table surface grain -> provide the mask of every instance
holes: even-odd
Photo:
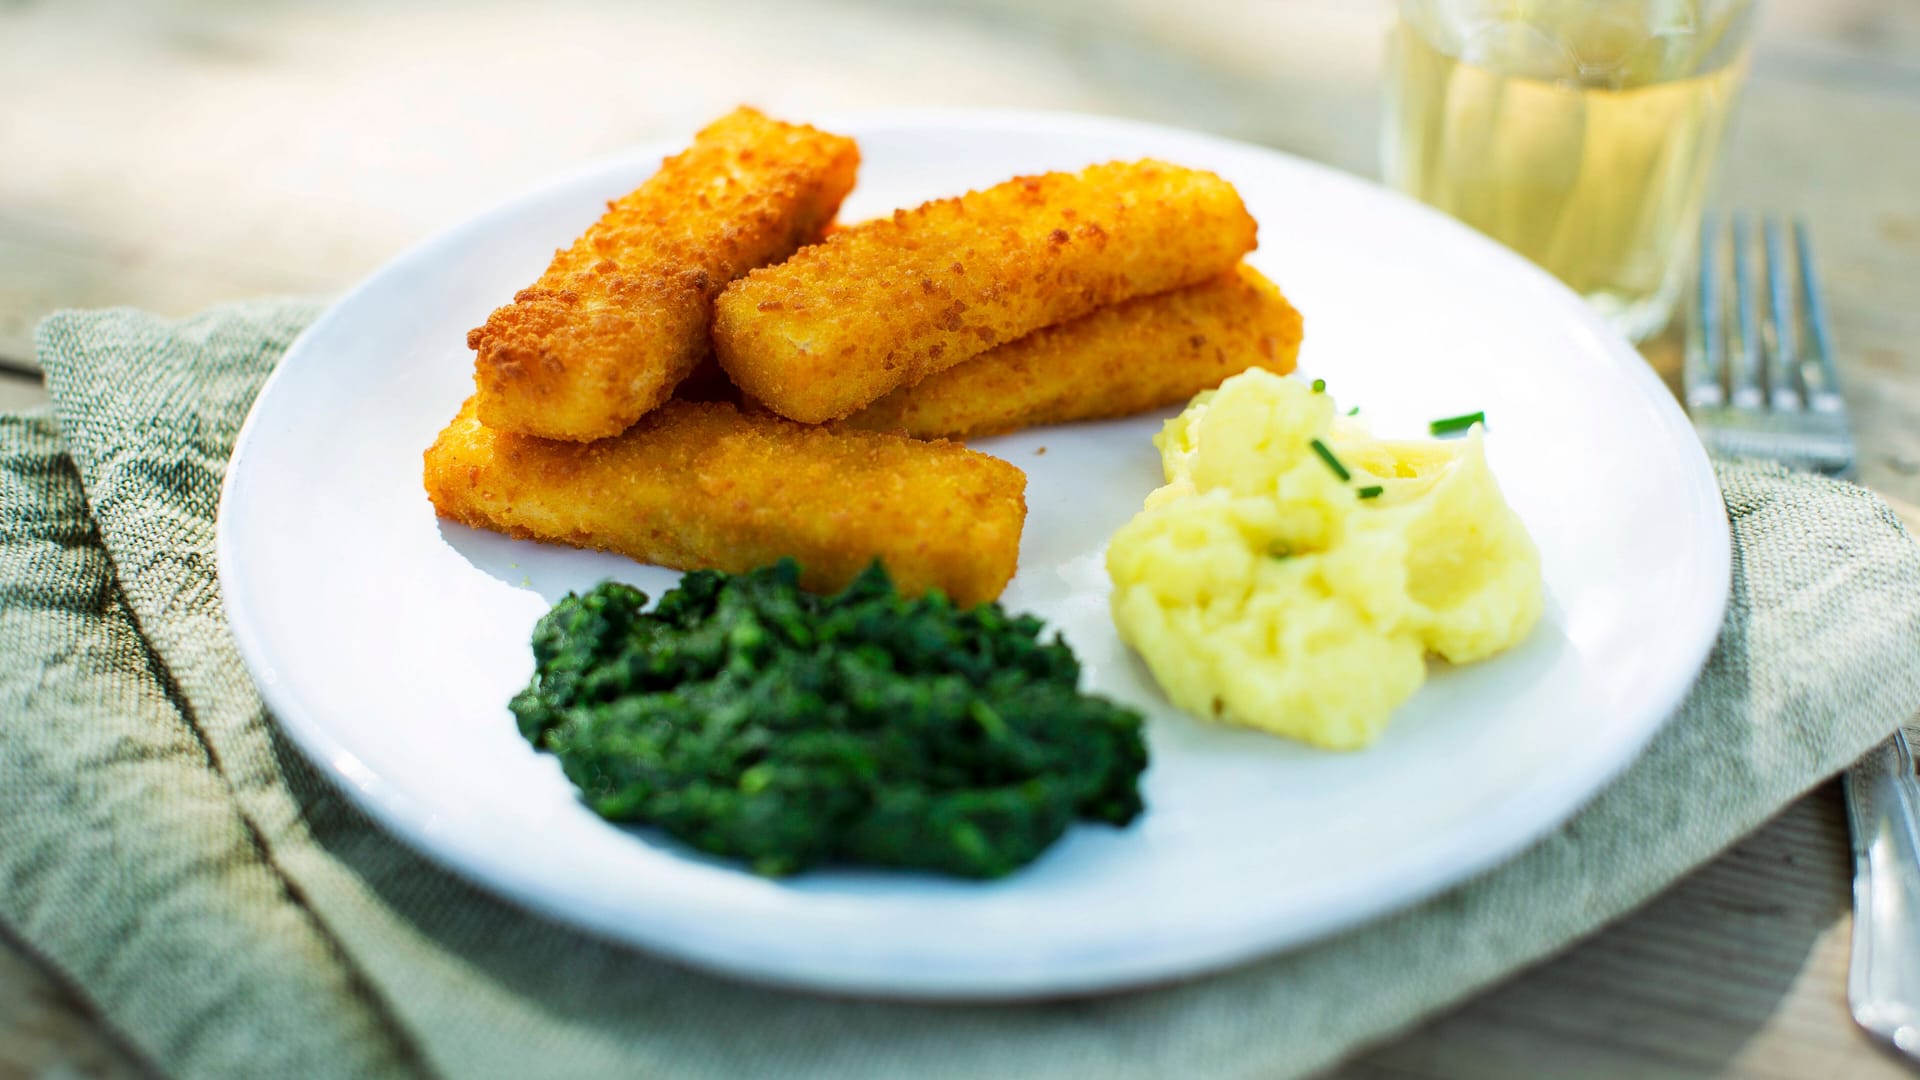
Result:
[[[1025,106],[1131,115],[1256,141],[1374,175],[1381,46],[1393,12],[1386,0],[1119,0],[1035,5],[1023,0],[745,0],[711,12],[698,6],[580,0],[551,6],[394,4],[11,2],[0,7],[0,319],[0,411],[44,401],[33,362],[32,325],[55,308],[130,305],[175,315],[246,295],[335,292],[410,244],[550,175],[750,101],[794,117],[865,104]],[[1339,1075],[1358,1078],[1865,1077],[1908,1075],[1852,1028],[1844,1004],[1850,865],[1837,785],[1827,783],[1639,911],[1562,955],[1355,1059]],[[1716,176],[1719,205],[1806,216],[1819,246],[1846,390],[1863,445],[1862,480],[1920,523],[1920,122],[1920,4],[1898,0],[1774,0],[1764,8],[1753,73]],[[141,1067],[86,1005],[18,943],[0,938],[0,1075],[140,1076]],[[1646,350],[1670,376],[1678,350],[1671,336]]]

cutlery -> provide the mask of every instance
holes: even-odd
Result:
[[[1704,216],[1699,235],[1699,270],[1683,368],[1684,400],[1703,443],[1716,454],[1772,459],[1795,468],[1851,478],[1857,452],[1844,402],[1839,391],[1825,309],[1805,222],[1795,220],[1790,229],[1778,219],[1763,220],[1758,253],[1753,250],[1750,218],[1736,213],[1725,230],[1716,214]],[[1848,990],[1850,1012],[1862,1028],[1913,1060],[1920,1061],[1920,782],[1905,734],[1898,732],[1847,771],[1844,786],[1854,857],[1854,910]],[[1732,297],[1722,293],[1730,276]]]

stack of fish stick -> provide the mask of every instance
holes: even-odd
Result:
[[[1255,246],[1256,224],[1230,184],[1211,173],[1149,160],[1027,177],[848,227],[832,224],[859,161],[854,141],[743,108],[715,123],[555,257],[545,274],[470,334],[477,390],[426,453],[425,489],[442,516],[517,536],[612,551],[673,568],[742,571],[793,555],[809,589],[837,590],[877,557],[907,594],[938,588],[962,606],[997,598],[1015,571],[1025,512],[1025,475],[1011,464],[953,441],[1053,423],[1126,415],[1182,401],[1249,367],[1291,371],[1302,334],[1301,318],[1273,284],[1239,260]]]

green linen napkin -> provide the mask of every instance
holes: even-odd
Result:
[[[1321,944],[1186,984],[1087,1000],[1006,1006],[899,1005],[775,991],[694,973],[531,916],[450,876],[371,825],[279,736],[243,669],[220,613],[212,523],[227,451],[262,379],[317,308],[282,301],[234,306],[176,323],[129,311],[59,314],[41,325],[38,342],[53,399],[52,410],[0,418],[0,921],[70,979],[129,1044],[161,1071],[185,1075],[722,1076],[1292,1075],[1323,1067],[1555,952],[1633,908],[1877,742],[1920,705],[1920,552],[1887,506],[1862,489],[1751,464],[1719,467],[1734,536],[1733,603],[1719,643],[1692,696],[1645,756],[1569,824],[1504,866],[1415,908]]]

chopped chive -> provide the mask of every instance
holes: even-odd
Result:
[[[1326,388],[1326,383],[1324,379],[1315,379],[1311,385],[1312,392],[1317,393],[1324,393]]]
[[[1347,411],[1345,415],[1350,417],[1356,415],[1360,411],[1358,406],[1354,406]]]
[[[1477,423],[1485,424],[1485,413],[1478,411],[1473,413],[1436,420],[1430,422],[1430,434],[1437,436],[1465,431]]]
[[[1310,441],[1310,445],[1313,450],[1328,466],[1342,482],[1350,481],[1351,475],[1349,471],[1320,439],[1316,438]]]
[[[1382,485],[1369,485],[1358,489],[1357,494],[1358,498],[1364,500],[1376,498],[1382,494],[1384,489]]]

